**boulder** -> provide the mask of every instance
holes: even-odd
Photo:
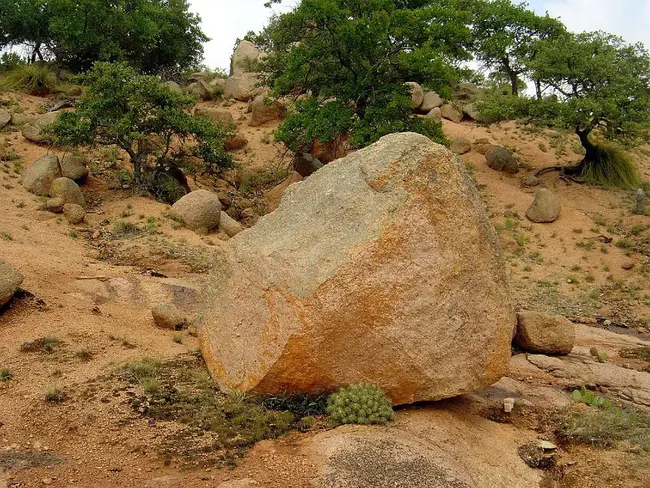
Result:
[[[282,198],[285,192],[290,186],[303,180],[303,177],[298,172],[294,171],[291,175],[273,188],[265,193],[265,197],[267,201],[267,208],[270,213],[279,207]]]
[[[83,207],[77,204],[65,204],[63,208],[63,212],[66,219],[69,223],[74,225],[81,224],[85,220],[86,212]]]
[[[22,275],[11,267],[7,262],[0,258],[0,307],[4,306],[8,302],[18,290],[24,279]]]
[[[411,102],[411,108],[415,110],[419,108],[422,104],[424,100],[424,91],[420,84],[413,82],[407,82],[406,84],[409,88],[411,92],[412,101]]]
[[[286,109],[283,104],[276,100],[266,103],[264,95],[258,95],[251,104],[251,109],[252,115],[250,125],[252,127],[258,127],[263,125],[268,122],[279,120],[283,119],[286,113]]]
[[[547,189],[543,188],[538,191],[534,201],[527,211],[526,215],[529,220],[536,223],[551,223],[558,219],[561,212],[561,204],[559,198],[554,193]]]
[[[519,165],[512,151],[506,148],[497,146],[488,150],[485,154],[488,167],[492,169],[510,174],[515,174],[519,172]]]
[[[435,92],[429,91],[424,94],[422,103],[419,107],[419,111],[422,113],[427,114],[435,108],[441,107],[443,103],[442,98]]]
[[[183,91],[180,85],[177,83],[173,81],[168,81],[164,83],[169,89],[171,92],[179,94],[183,92]]]
[[[335,137],[333,140],[326,142],[321,141],[317,139],[313,141],[310,153],[312,157],[316,158],[323,163],[326,164],[343,157],[346,155],[350,148],[349,136],[346,134],[342,134]]]
[[[545,354],[560,355],[566,355],[570,353],[574,346],[575,340],[575,332],[573,324],[566,318],[558,315],[552,316],[534,312],[521,312],[517,314],[517,332],[513,342],[521,348],[529,352]]]
[[[212,90],[210,86],[206,82],[202,80],[198,80],[190,84],[187,88],[188,93],[192,94],[202,100],[210,100],[212,97]]]
[[[29,192],[39,195],[44,195],[49,194],[53,181],[62,176],[57,156],[53,154],[48,154],[37,160],[24,170],[22,177],[22,184]]]
[[[28,123],[24,124],[22,130],[22,134],[26,139],[37,144],[49,142],[51,141],[51,137],[45,133],[43,129],[55,122],[58,116],[58,112],[49,112]]]
[[[455,105],[450,103],[446,103],[440,107],[441,113],[441,117],[456,123],[460,123],[462,121],[463,115],[462,111]]]
[[[26,124],[31,123],[34,119],[30,116],[25,114],[19,113],[12,113],[11,116],[11,124],[15,126],[22,126]]]
[[[186,315],[174,306],[170,304],[158,304],[152,311],[152,316],[157,327],[165,329],[180,330],[186,328],[188,321]]]
[[[243,231],[244,227],[238,222],[222,211],[220,219],[218,226],[218,230],[222,231],[231,238]]]
[[[224,145],[225,143],[226,150],[231,151],[239,150],[245,147],[249,143],[246,137],[238,134],[233,136],[226,139]]]
[[[204,116],[215,122],[221,123],[225,128],[231,128],[235,126],[235,121],[230,111],[226,109],[222,109],[213,107],[197,107],[195,110],[195,116]]]
[[[226,79],[224,85],[224,98],[232,98],[241,101],[248,101],[254,99],[263,89],[257,86],[260,80],[258,73],[244,73],[238,75],[232,76]]]
[[[438,400],[487,387],[501,378],[507,369],[515,317],[495,232],[485,212],[481,198],[460,159],[445,148],[414,132],[385,135],[379,142],[332,163],[286,191],[279,208],[224,245],[203,293],[199,338],[208,369],[223,390],[234,389],[259,394],[330,391],[351,383],[369,382],[382,387],[395,404]]]
[[[46,209],[51,212],[56,213],[62,213],[66,202],[65,202],[63,198],[52,198],[47,200],[46,205]]]
[[[74,97],[78,97],[82,95],[83,91],[82,87],[78,85],[74,85],[67,91],[68,96]]]
[[[310,154],[306,153],[300,153],[295,155],[293,162],[293,167],[295,172],[299,173],[302,178],[306,178],[324,166],[319,159],[314,157]]]
[[[441,108],[439,107],[435,107],[424,117],[432,119],[436,122],[441,124],[442,119],[442,115]]]
[[[81,181],[85,180],[89,173],[88,169],[83,158],[73,155],[65,155],[60,162],[61,172],[63,177],[76,181]]]
[[[0,110],[0,129],[2,129],[6,126],[11,122],[12,118],[11,114],[8,111],[4,110]]]
[[[261,52],[259,48],[249,41],[245,40],[242,40],[234,51],[231,60],[230,75],[232,76],[256,71],[257,67],[255,65],[260,59]]]
[[[176,218],[181,219],[185,227],[199,233],[207,233],[217,227],[220,221],[222,206],[217,194],[201,189],[192,192],[184,196],[171,207],[171,214]]]
[[[463,107],[463,111],[464,115],[465,115],[471,119],[476,121],[479,120],[480,114],[477,107],[477,104],[473,103],[469,104],[468,104]]]
[[[451,139],[451,143],[450,150],[456,154],[461,155],[465,154],[471,151],[472,147],[470,140],[463,136],[457,136]]]
[[[78,185],[72,180],[68,178],[62,177],[57,179],[52,183],[49,194],[54,200],[59,198],[63,200],[65,204],[75,204],[85,208],[85,199]]]
[[[540,182],[539,178],[533,175],[529,175],[529,176],[522,180],[522,186],[526,188],[529,188],[539,186]]]
[[[484,155],[486,155],[488,151],[494,148],[499,147],[490,143],[474,143],[473,148],[477,153]]]
[[[471,102],[479,97],[479,89],[474,83],[466,82],[458,84],[454,88],[453,95],[453,99],[465,102]]]

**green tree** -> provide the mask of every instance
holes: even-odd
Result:
[[[299,104],[296,114],[288,116],[280,131],[280,139],[294,146],[297,139],[308,143],[306,133],[319,136],[328,131],[328,125],[340,124],[339,120],[326,120],[327,115],[343,116],[348,123],[353,145],[363,146],[390,132],[409,130],[440,135],[433,125],[424,123],[412,113],[409,91],[404,82],[415,81],[447,95],[452,84],[460,79],[459,62],[470,57],[464,46],[469,43],[468,13],[454,8],[455,2],[451,0],[372,0],[361,2],[354,0],[304,0],[293,11],[274,18],[258,40],[270,54],[266,60],[264,68],[268,75],[267,81],[276,95],[311,93],[318,106]],[[317,123],[323,130],[315,130],[303,112],[308,109],[312,115],[318,112]],[[284,138],[289,126],[294,137],[302,131],[302,137]]]
[[[522,76],[529,73],[528,64],[536,57],[538,50],[538,41],[560,35],[566,30],[561,22],[546,15],[541,17],[529,9],[526,3],[514,4],[509,0],[459,0],[459,5],[473,12],[472,29],[473,50],[478,61],[489,70],[504,74],[508,78],[512,94],[518,96]],[[541,97],[541,90],[537,79],[534,79],[539,97]]]
[[[134,69],[122,63],[97,63],[84,77],[87,88],[75,111],[62,113],[50,129],[59,144],[72,146],[93,145],[115,145],[127,153],[133,168],[134,183],[139,186],[146,186],[171,168],[182,168],[193,158],[201,161],[203,171],[214,172],[231,165],[231,160],[225,152],[224,142],[228,132],[222,126],[204,117],[197,117],[187,114],[195,101],[192,97],[173,92],[156,77],[148,75],[138,75]]]
[[[622,38],[600,32],[577,34],[565,34],[556,38],[539,41],[536,46],[537,54],[528,64],[529,69],[548,94],[541,99],[512,97],[489,100],[484,105],[484,116],[491,120],[523,118],[534,124],[571,131],[577,134],[585,151],[584,159],[577,166],[548,168],[543,171],[558,169],[570,174],[602,183],[609,183],[624,187],[634,186],[638,181],[638,176],[629,158],[609,145],[594,142],[594,136],[613,142],[634,145],[647,139],[650,123],[650,56],[642,44],[628,45]]]
[[[76,72],[82,72],[91,68],[94,61],[125,61],[140,71],[151,74],[160,74],[171,77],[199,65],[203,56],[203,42],[209,40],[200,29],[200,18],[189,11],[189,3],[185,0],[117,0],[109,2],[102,0],[0,0],[0,47],[7,45],[27,44],[33,47],[33,59],[53,58],[59,64]]]

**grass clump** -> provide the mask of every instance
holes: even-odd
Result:
[[[19,91],[33,95],[40,96],[46,95],[56,91],[58,82],[55,74],[46,63],[35,63],[33,64],[22,64],[18,65],[4,75],[0,83],[0,88],[7,90],[12,90]]]
[[[10,380],[14,377],[13,376],[12,372],[7,368],[0,368],[0,382],[5,382]]]
[[[92,351],[86,348],[83,348],[78,350],[74,352],[74,357],[84,362],[88,362],[88,361],[92,360],[94,355]]]
[[[622,358],[639,359],[650,362],[650,347],[637,347],[639,348],[622,349],[619,353]]]
[[[44,397],[46,402],[51,403],[61,403],[63,402],[68,398],[65,392],[58,388],[49,388],[45,393]]]
[[[579,176],[582,180],[599,185],[616,187],[625,189],[629,189],[637,187],[641,181],[639,174],[630,156],[623,150],[614,144],[600,140],[595,146],[595,156],[592,160],[586,161],[583,163]]]
[[[591,409],[569,416],[562,424],[560,430],[561,435],[570,441],[588,444],[598,447],[611,447],[620,442],[629,442],[638,446],[646,452],[650,454],[650,414],[640,412],[631,408],[620,408],[616,407],[608,409]]]
[[[56,351],[60,346],[61,342],[58,338],[52,337],[44,337],[27,342],[23,343],[20,348],[21,352],[32,353],[52,353]]]
[[[334,425],[353,424],[367,425],[372,424],[384,424],[394,419],[394,414],[391,403],[384,393],[378,386],[364,383],[361,383],[342,388],[336,393],[329,397],[326,410],[330,420]]]

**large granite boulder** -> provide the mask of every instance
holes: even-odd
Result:
[[[260,79],[259,74],[255,73],[243,73],[238,75],[232,76],[225,80],[223,89],[224,91],[223,96],[227,99],[232,98],[241,101],[248,101],[253,99],[265,89],[258,86]]]
[[[218,195],[207,190],[199,189],[187,194],[177,201],[170,209],[170,214],[175,218],[182,222],[184,226],[198,233],[204,234],[214,229],[218,226],[220,220],[222,208]]]
[[[572,322],[562,316],[551,316],[534,312],[519,312],[517,315],[517,332],[513,342],[523,349],[530,352],[543,354],[566,355],[572,351],[575,343],[575,331]]]
[[[249,41],[245,40],[240,41],[231,58],[231,62],[230,75],[232,76],[250,72],[254,72],[258,70],[256,64],[261,59],[261,52],[259,48]]]
[[[459,158],[445,148],[414,132],[386,135],[378,143],[329,164],[286,190],[279,208],[230,240],[221,250],[204,291],[199,334],[204,357],[212,375],[222,389],[235,389],[259,394],[330,391],[350,383],[371,382],[383,388],[395,404],[441,399],[484,388],[499,380],[506,371],[515,319],[497,240],[478,193]]]

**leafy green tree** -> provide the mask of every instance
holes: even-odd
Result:
[[[490,100],[483,105],[484,116],[491,120],[523,118],[532,123],[575,132],[585,150],[585,156],[578,166],[548,168],[543,171],[555,169],[593,181],[627,187],[638,184],[638,175],[631,162],[624,153],[606,144],[593,142],[594,135],[612,142],[634,145],[648,138],[650,123],[650,56],[642,44],[630,45],[625,43],[622,38],[601,32],[566,34],[557,38],[539,41],[536,46],[537,56],[527,64],[531,72],[549,94],[541,99],[510,97]]]
[[[200,29],[200,18],[190,12],[188,0],[117,0],[109,2],[102,0],[0,0],[0,47],[6,45],[28,44],[33,47],[33,58],[51,57],[59,64],[76,72],[81,72],[90,69],[95,61],[126,61],[140,71],[150,74],[160,74],[171,77],[199,65],[203,56],[203,42],[209,40]]]
[[[529,9],[526,3],[513,4],[510,0],[459,0],[459,5],[473,12],[472,29],[473,50],[478,61],[489,70],[504,74],[509,79],[511,92],[515,97],[519,94],[522,75],[529,74],[528,63],[536,57],[538,50],[537,41],[561,35],[566,29],[560,21],[546,15],[541,17]],[[540,85],[536,83],[539,98],[541,96]]]
[[[72,146],[93,145],[115,145],[127,153],[134,170],[133,178],[136,185],[145,187],[159,175],[171,169],[185,167],[190,159],[202,161],[202,171],[215,172],[231,165],[231,160],[225,152],[224,144],[227,133],[223,126],[206,118],[189,115],[188,111],[196,101],[190,96],[173,92],[156,77],[148,75],[138,75],[134,69],[122,63],[97,63],[84,77],[87,88],[75,111],[62,113],[50,129],[59,144]]]
[[[415,81],[446,95],[460,76],[459,63],[470,57],[464,46],[469,44],[468,13],[454,8],[455,2],[451,0],[372,0],[361,2],[354,0],[304,0],[294,10],[274,18],[258,40],[270,54],[266,59],[264,68],[268,75],[267,81],[276,95],[310,93],[319,107],[318,124],[327,131],[327,125],[341,124],[337,119],[323,120],[323,116],[344,113],[344,120],[349,122],[349,131],[353,145],[363,146],[390,132],[409,130],[440,135],[434,126],[423,122],[412,114],[410,93],[404,82]],[[294,135],[299,134],[296,116],[301,119],[301,124],[309,124],[308,117],[300,114],[307,108],[312,114],[317,108],[301,104],[294,115],[288,117],[280,131],[281,138],[289,127]],[[315,133],[313,126],[303,126],[304,133]]]

